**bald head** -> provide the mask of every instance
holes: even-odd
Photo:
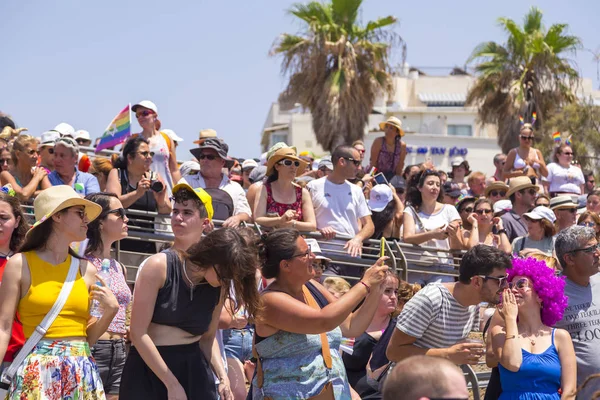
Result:
[[[420,400],[430,398],[440,398],[465,399],[469,397],[465,379],[461,370],[455,365],[449,361],[441,358],[424,356],[412,356],[397,364],[387,378],[383,390],[383,400],[392,400],[400,398],[400,393],[403,400]]]

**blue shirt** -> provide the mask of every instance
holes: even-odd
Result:
[[[91,174],[83,172],[76,170],[75,174],[75,178],[73,188],[78,194],[85,195],[93,193],[99,193],[100,191],[99,183],[96,177]],[[52,171],[48,176],[49,181],[53,186],[60,185],[65,185],[59,175],[56,171]]]

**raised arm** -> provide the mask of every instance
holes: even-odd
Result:
[[[379,153],[381,149],[384,138],[380,137],[375,139],[371,147],[370,156],[370,166],[372,167],[376,167],[379,154]]]

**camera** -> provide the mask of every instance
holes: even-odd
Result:
[[[150,185],[150,189],[157,193],[161,192],[164,188],[164,184],[161,182],[157,180],[151,180]]]

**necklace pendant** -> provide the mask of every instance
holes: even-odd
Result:
[[[190,301],[193,301],[193,287],[191,287],[190,290]]]

